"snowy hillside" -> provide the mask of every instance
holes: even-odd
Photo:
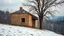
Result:
[[[57,34],[53,32],[46,30],[41,30],[35,29],[24,27],[16,26],[6,25],[0,24],[0,36],[62,36],[64,35]]]

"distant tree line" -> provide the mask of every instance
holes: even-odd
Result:
[[[10,24],[11,22],[10,18],[10,14],[9,11],[4,11],[0,10],[0,23],[6,24]]]
[[[53,20],[55,19],[53,19],[49,21],[45,20],[44,25],[43,24],[44,29],[45,29],[56,32],[57,33],[63,34],[64,36],[64,17],[62,17],[58,19]]]

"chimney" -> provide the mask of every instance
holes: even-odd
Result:
[[[24,8],[20,7],[20,11],[21,10]]]

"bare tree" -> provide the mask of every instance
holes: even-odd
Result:
[[[35,10],[36,11],[39,18],[40,25],[40,29],[42,29],[43,23],[43,18],[46,17],[47,18],[46,14],[48,13],[49,14],[53,16],[53,14],[54,12],[49,10],[47,10],[53,6],[61,5],[64,1],[57,2],[57,0],[27,0],[28,2],[24,4],[23,2],[24,7],[25,6],[30,6],[30,8],[31,6],[30,11]],[[29,4],[32,3],[34,4]]]

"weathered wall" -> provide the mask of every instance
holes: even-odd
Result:
[[[20,25],[28,25],[29,23],[29,15],[27,14],[12,14],[11,17],[11,24]],[[25,18],[25,22],[22,22],[21,18]]]
[[[35,20],[35,27],[38,28],[38,20]]]
[[[32,27],[32,17],[33,16],[29,15],[29,26]]]

